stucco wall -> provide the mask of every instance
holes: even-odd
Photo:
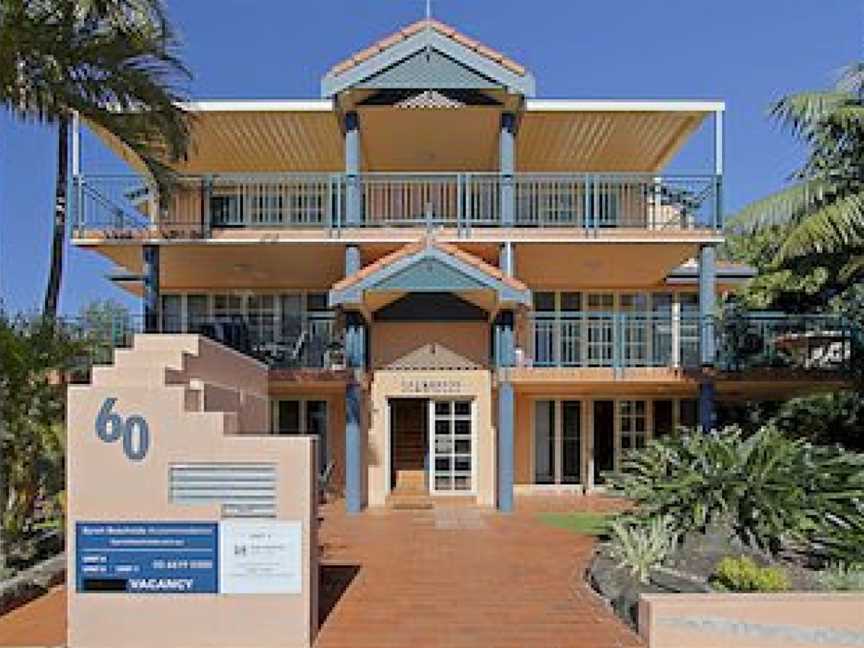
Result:
[[[790,593],[786,594],[678,594],[642,595],[639,605],[639,632],[651,648],[729,648],[785,648],[789,646],[817,646],[828,648],[864,645],[864,596],[859,593]]]
[[[403,322],[375,322],[371,328],[371,366],[376,369],[383,368],[418,348],[428,344],[437,344],[445,347],[478,365],[485,367],[489,362],[490,326],[484,322],[425,322],[421,323]]]
[[[251,392],[267,382],[267,371],[262,365],[197,336],[162,336],[137,336],[134,349],[119,363],[96,372],[93,385],[69,387],[67,475],[68,511],[68,645],[74,648],[148,648],[156,645],[219,648],[252,645],[263,647],[311,646],[317,626],[317,490],[315,440],[308,437],[282,437],[252,434],[267,428],[251,414],[238,417],[238,412],[200,411],[201,402],[186,380],[193,373],[198,381],[217,383],[219,395],[204,404],[244,408],[241,400],[227,394],[246,393],[246,400],[261,397]],[[221,517],[221,505],[180,505],[169,501],[169,470],[173,462],[266,462],[274,464],[277,477],[276,519],[302,522],[302,594],[290,595],[159,594],[78,593],[76,589],[75,522],[154,522],[177,521],[218,522]],[[150,434],[149,451],[141,461],[128,460],[120,442],[106,443],[95,434],[95,421],[107,398],[116,398],[112,412],[126,418],[136,413],[146,419]]]

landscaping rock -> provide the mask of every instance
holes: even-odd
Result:
[[[66,558],[65,553],[61,553],[19,573],[13,577],[0,583],[0,616],[40,596],[53,587],[63,582],[66,571]]]
[[[758,564],[763,566],[769,564],[770,560],[762,552],[746,545],[740,541],[729,526],[720,524],[708,528],[706,533],[692,533],[687,535],[677,549],[666,561],[666,565],[679,572],[692,575],[706,582],[714,572],[717,565],[722,559],[731,556],[737,557],[746,556],[751,558]]]

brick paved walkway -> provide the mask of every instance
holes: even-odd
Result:
[[[532,647],[626,648],[642,646],[637,637],[619,622],[585,585],[582,576],[593,546],[591,539],[538,523],[536,511],[605,510],[616,505],[600,498],[535,497],[517,499],[517,514],[504,516],[468,508],[421,511],[371,512],[353,518],[343,514],[341,502],[325,510],[321,537],[324,547],[322,610],[323,621],[316,648]],[[0,646],[61,646],[65,639],[65,593],[61,588],[0,618]]]
[[[351,518],[336,510],[327,511],[322,531],[325,565],[338,565],[343,580],[353,579],[322,625],[317,648],[460,647],[553,647],[605,648],[642,646],[637,637],[619,622],[585,584],[582,577],[593,546],[591,539],[541,524],[536,520],[536,511],[569,510],[603,510],[615,505],[596,498],[565,498],[519,499],[519,512],[509,517],[470,509],[370,513]]]

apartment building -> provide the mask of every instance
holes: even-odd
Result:
[[[147,332],[204,334],[269,365],[272,434],[316,434],[320,469],[353,513],[368,507],[433,505],[438,498],[464,498],[481,506],[512,511],[514,493],[586,491],[602,488],[604,472],[617,468],[625,452],[680,426],[714,427],[718,405],[754,399],[769,399],[842,384],[851,359],[851,333],[839,321],[778,313],[722,313],[722,297],[753,275],[750,269],[717,260],[722,234],[725,105],[718,101],[612,101],[537,98],[534,76],[519,63],[436,20],[413,23],[333,66],[321,79],[320,98],[276,101],[201,101],[185,106],[194,115],[192,151],[176,168],[177,184],[161,193],[135,157],[108,134],[96,134],[140,174],[128,176],[87,174],[76,161],[71,199],[76,213],[73,243],[111,259],[119,269],[111,279],[142,298],[143,326]],[[684,174],[666,172],[672,160],[700,129],[709,133],[711,167]]]

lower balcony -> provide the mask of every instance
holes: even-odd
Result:
[[[168,334],[187,333],[200,334],[265,363],[273,369],[306,369],[339,370],[344,369],[343,345],[332,315],[322,315],[300,321],[289,317],[277,322],[272,318],[243,317],[238,315],[221,318],[191,319],[182,320],[163,317],[158,332]],[[114,348],[131,346],[134,334],[144,332],[142,317],[119,315],[121,316],[66,320],[67,327],[76,337],[87,340],[94,356],[91,360],[96,363],[111,363],[111,352]]]
[[[552,315],[533,315],[530,320],[529,333],[522,348],[517,351],[516,365],[528,368],[567,368],[580,369],[603,368],[617,370],[662,368],[682,371],[698,369],[702,366],[700,336],[704,332],[715,340],[716,357],[714,366],[718,371],[731,374],[772,370],[842,373],[851,373],[854,368],[854,357],[861,338],[853,324],[840,316],[801,316],[776,313],[746,313],[707,318],[685,314],[674,316],[668,313],[621,313],[571,312]]]

